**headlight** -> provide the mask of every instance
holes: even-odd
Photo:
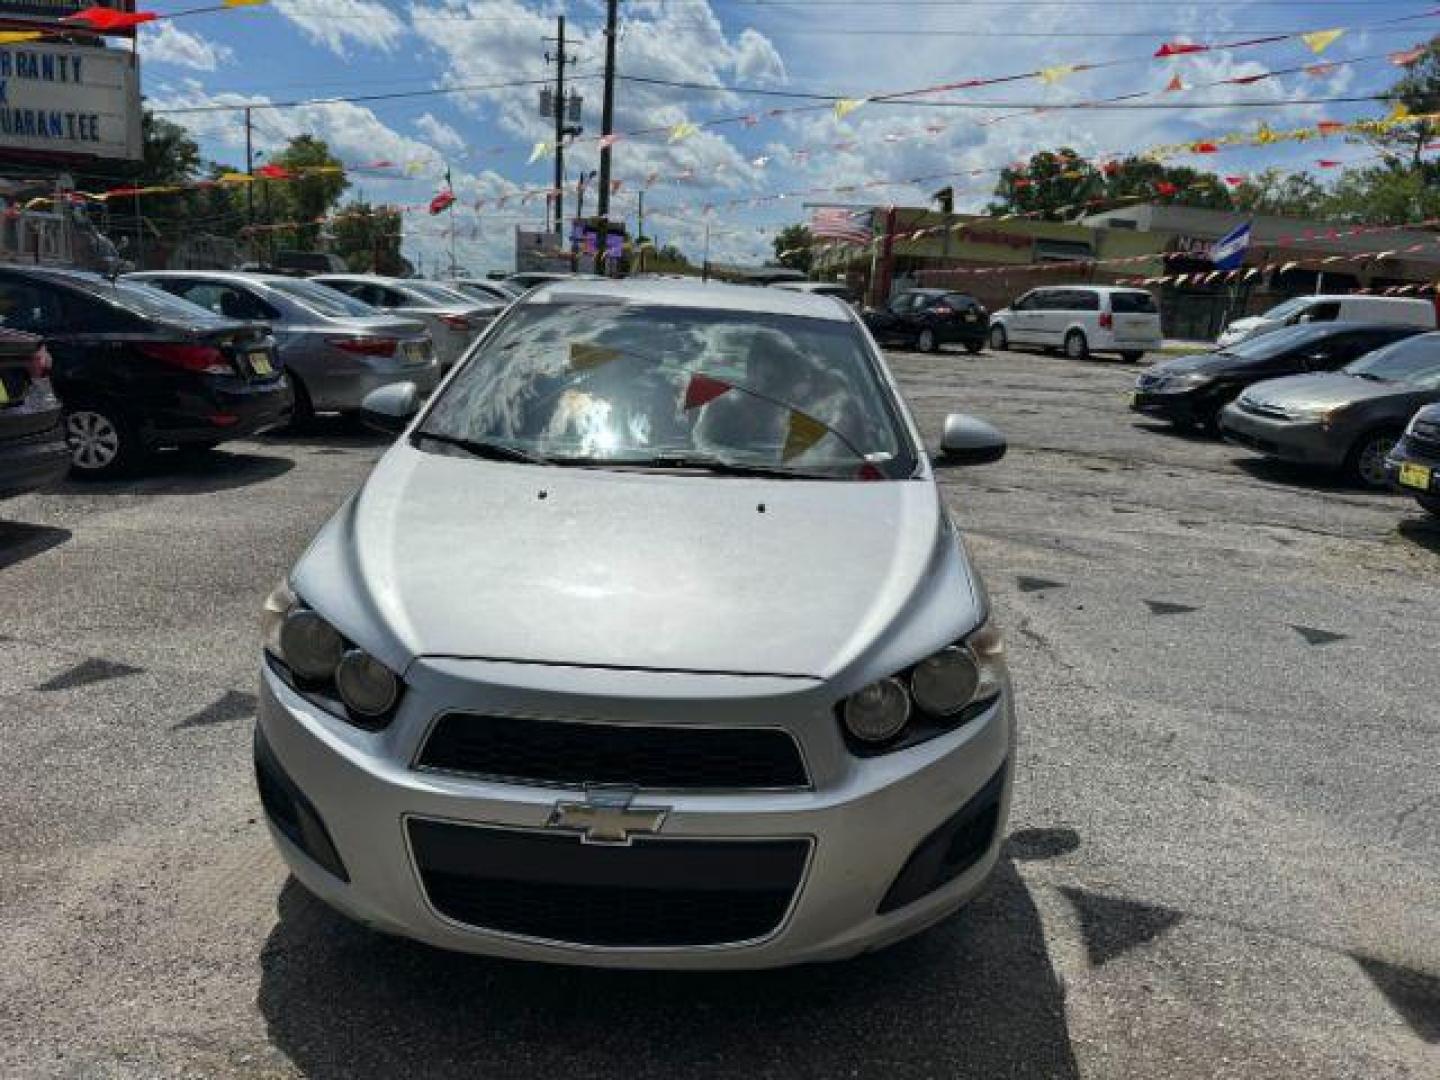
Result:
[[[1170,376],[1171,385],[1177,387],[1192,388],[1206,385],[1214,381],[1214,375],[1202,372],[1189,372]]]
[[[863,757],[911,746],[954,729],[993,701],[1004,685],[1003,647],[998,629],[987,622],[964,639],[929,656],[906,671],[871,683],[844,701],[839,713],[852,749]]]
[[[291,688],[319,707],[367,729],[385,725],[398,702],[403,687],[399,677],[379,661],[351,643],[320,614],[306,606],[286,583],[280,584],[266,600],[262,611],[262,633],[265,649],[278,663],[280,673]]]
[[[1344,406],[1290,406],[1284,407],[1288,421],[1311,423],[1317,422],[1322,425],[1327,425],[1339,416],[1343,410]]]

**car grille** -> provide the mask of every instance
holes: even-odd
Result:
[[[1149,391],[1161,389],[1167,385],[1168,381],[1167,377],[1159,374],[1144,373],[1137,378],[1136,389],[1143,391]]]
[[[802,879],[811,844],[805,839],[749,841],[637,838],[627,845],[586,844],[577,835],[468,825],[414,818],[406,821],[412,850],[428,901],[439,914],[467,926],[560,943],[617,948],[699,947],[750,942],[772,935],[783,922]]]
[[[1255,415],[1273,419],[1288,420],[1288,414],[1284,408],[1273,404],[1248,398],[1242,396],[1239,400],[1239,407],[1242,411]]]
[[[529,719],[452,713],[439,719],[416,761],[419,768],[524,782],[559,785],[616,784],[667,790],[794,789],[808,787],[808,776],[796,742],[787,732],[778,729],[635,725]]]

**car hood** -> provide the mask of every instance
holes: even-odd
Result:
[[[572,665],[830,678],[850,668],[872,673],[896,670],[971,631],[982,619],[986,602],[934,485],[928,480],[882,482],[794,481],[527,466],[423,452],[402,441],[386,454],[360,491],[327,524],[291,576],[296,591],[347,635],[399,671],[421,654]]]
[[[1313,373],[1270,380],[1257,384],[1244,394],[1248,399],[1287,408],[1327,408],[1367,400],[1388,397],[1400,393],[1412,392],[1413,388],[1394,383],[1373,381],[1339,373]]]
[[[1216,353],[1200,353],[1171,358],[1160,361],[1151,366],[1149,370],[1153,375],[1172,376],[1191,374],[1220,374],[1237,371],[1251,370],[1255,362]]]

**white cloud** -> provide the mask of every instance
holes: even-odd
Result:
[[[363,46],[386,52],[392,52],[405,32],[405,25],[392,9],[374,0],[275,0],[273,7],[282,15],[295,23],[308,38],[345,58],[351,46]]]
[[[199,36],[177,28],[173,22],[160,21],[143,28],[139,38],[139,51],[143,62],[165,64],[213,73],[222,64],[232,62],[235,53],[229,47],[211,42]]]
[[[415,126],[433,145],[442,150],[458,151],[466,146],[465,141],[453,127],[427,112],[415,121]]]
[[[738,78],[759,84],[784,82],[785,77],[785,65],[778,51],[769,39],[752,28],[746,28],[740,34],[734,50],[733,70]]]

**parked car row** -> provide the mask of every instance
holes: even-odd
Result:
[[[304,425],[318,412],[356,413],[370,390],[403,381],[428,394],[503,306],[438,284],[360,275],[320,275],[309,279],[269,273],[173,271],[133,274],[114,279],[86,272],[34,267],[0,266],[0,495],[52,483],[68,449],[68,468],[94,476],[122,471],[156,448],[204,449],[284,424]]]
[[[1238,445],[1274,459],[1341,470],[1353,481],[1373,488],[1398,487],[1413,495],[1432,513],[1440,511],[1440,410],[1426,407],[1440,404],[1440,332],[1403,324],[1327,322],[1291,326],[1235,343],[1213,352],[1174,358],[1154,365],[1139,376],[1130,400],[1133,411],[1168,420],[1183,428],[1202,427]]]

